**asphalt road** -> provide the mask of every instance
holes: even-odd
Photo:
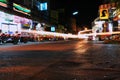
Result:
[[[8,47],[8,45],[6,46],[0,46],[0,80],[120,80],[120,45],[118,44],[104,44],[96,42],[78,41],[59,41],[61,42],[40,43],[25,45],[12,45]]]

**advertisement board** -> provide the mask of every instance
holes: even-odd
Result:
[[[100,19],[108,19],[109,18],[109,14],[108,9],[100,9],[100,17],[99,15]]]
[[[45,3],[40,3],[40,10],[43,11],[43,10],[47,10],[47,2],[43,2]]]
[[[22,18],[21,16],[21,22],[22,28],[27,29],[29,29],[30,28],[32,24],[32,20],[26,18]]]

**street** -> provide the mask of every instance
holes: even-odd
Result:
[[[120,80],[120,45],[118,44],[105,44],[97,42],[89,42],[84,40],[82,41],[62,41],[47,43],[39,43],[35,44],[23,45],[14,46],[14,45],[7,47],[0,47],[0,80]]]

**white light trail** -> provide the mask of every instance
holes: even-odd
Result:
[[[70,38],[78,38],[78,35],[68,34],[61,33],[53,32],[41,31],[29,30],[30,31],[26,30],[22,30],[21,32],[25,32],[39,35],[44,35],[57,37]]]

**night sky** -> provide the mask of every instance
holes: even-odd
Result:
[[[75,16],[75,17],[77,20],[78,25],[83,26],[83,25],[87,25],[90,26],[92,21],[97,17],[98,17],[98,13],[99,5],[103,3],[101,2],[104,0],[54,0],[54,4],[53,7],[56,8],[65,8],[66,13],[66,17],[72,17],[72,13],[75,11],[78,11],[80,13]]]

